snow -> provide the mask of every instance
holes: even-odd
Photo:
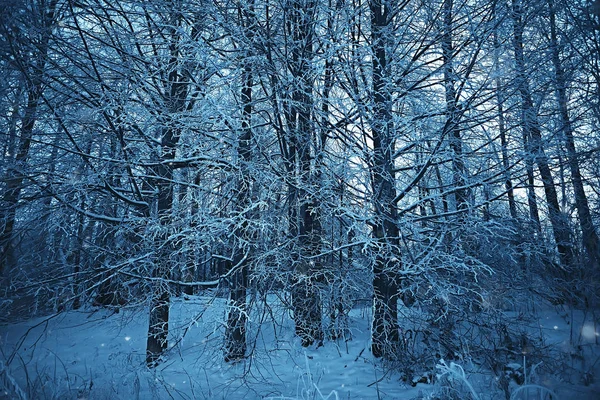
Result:
[[[417,397],[419,388],[404,388],[396,375],[389,373],[385,376],[382,367],[371,358],[365,346],[369,333],[367,320],[353,319],[353,341],[327,342],[323,347],[303,349],[293,334],[293,324],[288,315],[279,315],[276,321],[270,321],[258,306],[251,316],[249,335],[250,347],[255,347],[247,361],[233,365],[224,363],[221,351],[225,310],[225,300],[212,297],[193,297],[189,300],[173,299],[171,310],[171,349],[163,363],[153,372],[144,367],[147,321],[147,310],[123,309],[118,314],[107,310],[72,311],[55,316],[34,319],[23,323],[0,327],[3,355],[17,354],[11,359],[10,372],[23,387],[33,387],[40,393],[53,398],[109,398],[113,399],[188,398],[226,399],[282,398],[377,398],[377,390],[382,399]],[[272,307],[280,306],[274,296],[270,301]],[[353,310],[355,317],[364,314],[364,310]]]
[[[287,310],[276,296],[269,296],[266,305],[256,300],[250,314],[248,337],[250,358],[234,365],[223,362],[222,348],[226,305],[225,299],[213,296],[193,296],[187,300],[174,298],[171,306],[170,335],[170,348],[163,362],[153,371],[144,367],[147,323],[147,309],[125,307],[118,313],[103,309],[90,309],[68,312],[15,324],[0,326],[0,349],[9,373],[29,396],[38,399],[260,399],[425,399],[436,390],[435,385],[419,383],[414,387],[403,382],[399,374],[371,356],[368,348],[370,307],[353,309],[350,315],[351,340],[326,341],[323,347],[302,348],[294,334],[293,323]],[[538,321],[530,327],[542,332],[547,344],[563,355],[581,354],[582,359],[573,360],[594,373],[600,368],[596,322],[591,315],[578,311],[550,310],[538,312]],[[559,375],[541,377],[538,383],[556,392],[561,399],[575,398],[582,400],[600,399],[600,385],[568,382],[568,377]],[[503,398],[499,392],[493,394],[484,383],[491,375],[465,360],[451,366],[465,374],[465,378],[484,393],[480,398]],[[514,371],[522,369],[522,364],[509,365]]]

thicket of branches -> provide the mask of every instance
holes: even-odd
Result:
[[[15,318],[34,311],[78,309],[87,303],[114,306],[149,302],[147,364],[156,366],[167,347],[170,298],[221,286],[230,298],[223,351],[227,362],[246,357],[247,292],[286,292],[301,345],[308,346],[347,335],[347,314],[356,301],[373,298],[372,353],[394,361],[410,355],[407,332],[414,332],[399,315],[419,311],[422,339],[434,343],[431,356],[455,357],[465,350],[455,332],[462,320],[481,324],[482,332],[509,298],[524,299],[532,293],[555,302],[581,306],[598,306],[600,253],[597,231],[600,182],[600,18],[597,1],[533,0],[362,0],[222,0],[9,0],[0,4],[0,143],[1,147],[0,260],[4,310]]]

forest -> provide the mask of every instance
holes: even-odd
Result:
[[[9,399],[271,398],[276,399],[600,399],[600,119],[600,0],[0,0],[0,253],[0,391]],[[185,371],[184,388],[169,383]],[[336,367],[353,374],[333,377]]]

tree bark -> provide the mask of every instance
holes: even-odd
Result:
[[[453,153],[452,158],[453,180],[453,184],[455,188],[456,204],[456,209],[460,211],[467,211],[469,206],[467,189],[465,187],[465,180],[467,176],[467,170],[463,158],[462,142],[460,124],[461,113],[457,103],[457,95],[455,87],[455,74],[453,64],[454,53],[453,44],[453,0],[444,0],[443,10],[444,20],[444,30],[442,40],[442,48],[444,68],[444,78],[446,109],[446,117],[449,121],[450,136],[450,147]],[[459,213],[459,221],[463,221],[465,217],[464,213]]]
[[[146,353],[146,362],[149,367],[153,367],[157,365],[161,356],[168,347],[167,341],[169,325],[170,292],[169,285],[163,280],[170,279],[172,266],[170,261],[173,247],[169,237],[168,228],[172,220],[173,196],[174,191],[173,176],[173,170],[168,161],[175,159],[177,146],[181,133],[177,123],[174,119],[178,114],[186,109],[186,100],[189,90],[189,78],[187,73],[180,71],[179,34],[175,26],[169,28],[169,47],[168,76],[165,86],[163,110],[159,110],[165,125],[162,129],[160,152],[160,164],[155,168],[156,184],[158,191],[157,221],[161,228],[161,234],[157,235],[155,246],[158,250],[155,259],[152,275],[155,279],[151,301]],[[181,22],[179,18],[175,23],[179,26]]]
[[[243,214],[250,204],[252,180],[250,174],[250,163],[252,159],[252,136],[251,117],[253,112],[252,97],[253,76],[251,62],[247,58],[243,64],[241,97],[242,107],[242,131],[238,141],[238,147],[241,175],[236,202],[236,217],[241,219],[234,233],[234,237],[237,242],[233,263],[236,270],[231,280],[229,307],[226,334],[225,362],[241,360],[245,357],[246,349],[246,333],[247,307],[246,303],[249,265],[248,258],[249,249],[244,245],[252,238],[248,228],[248,220],[252,216]],[[243,27],[251,34],[254,10],[252,1],[249,6],[250,15]]]
[[[27,101],[20,131],[19,143],[13,166],[8,169],[6,180],[6,188],[1,200],[0,207],[1,219],[4,223],[0,232],[0,277],[4,277],[4,271],[12,264],[13,248],[12,238],[15,224],[16,210],[23,185],[26,178],[25,169],[33,136],[33,131],[37,118],[39,104],[43,93],[44,77],[52,30],[55,23],[55,11],[58,0],[51,0],[48,4],[46,9],[42,10],[41,21],[41,40],[31,67],[32,71],[26,78],[28,83],[27,96]],[[22,60],[26,65],[29,60]],[[20,57],[15,54],[16,59]]]
[[[383,0],[371,0],[369,4],[371,16],[373,113],[371,123],[373,143],[373,161],[371,167],[371,178],[376,218],[373,224],[372,234],[377,246],[373,267],[374,309],[372,328],[372,352],[375,357],[395,358],[399,343],[399,333],[397,304],[399,286],[395,275],[401,266],[398,255],[398,247],[399,233],[397,225],[397,211],[394,201],[396,196],[395,179],[392,156],[394,149],[393,126],[391,108],[390,73],[387,54],[391,21],[390,3]]]
[[[296,277],[292,291],[296,332],[300,336],[303,346],[309,346],[315,342],[321,343],[323,338],[321,300],[314,275],[321,269],[319,256],[321,239],[321,232],[317,206],[314,196],[316,175],[311,166],[311,150],[314,130],[311,112],[314,103],[313,94],[313,81],[310,62],[314,56],[313,49],[316,3],[312,0],[294,0],[288,15],[288,33],[292,36],[291,68],[294,84],[290,109],[293,131],[291,137],[291,141],[298,164],[298,186],[295,190],[295,207],[299,207],[298,214],[297,241],[299,254],[296,267]]]
[[[502,163],[505,175],[505,188],[507,195],[509,206],[509,211],[511,218],[515,220],[518,218],[512,180],[511,178],[510,167],[508,152],[508,142],[507,138],[504,111],[503,80],[500,73],[500,67],[499,63],[500,55],[500,46],[497,27],[495,27],[493,32],[494,52],[494,61],[497,75],[495,81],[495,85],[498,120],[498,127],[500,136]],[[494,7],[494,14],[495,12],[495,5]]]
[[[516,84],[521,96],[522,118],[522,129],[529,144],[527,157],[537,164],[544,189],[549,213],[549,217],[561,264],[565,269],[573,266],[574,257],[572,245],[570,238],[570,231],[567,220],[561,212],[551,170],[544,149],[538,117],[534,107],[528,81],[526,76],[523,49],[523,35],[524,25],[522,21],[522,11],[521,0],[513,0],[513,40],[516,69]]]
[[[583,245],[586,251],[592,270],[596,272],[600,271],[600,241],[594,226],[590,211],[588,200],[584,189],[582,176],[580,171],[578,156],[575,145],[573,127],[570,118],[566,91],[567,85],[566,79],[559,52],[556,24],[556,13],[553,0],[548,0],[550,23],[550,47],[554,71],[554,81],[561,125],[562,137],[564,141],[567,152],[567,158],[572,180],[575,197],[575,203],[582,231],[583,241]]]

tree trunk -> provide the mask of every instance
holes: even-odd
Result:
[[[146,362],[149,367],[153,367],[157,365],[161,356],[168,347],[168,328],[170,301],[170,292],[168,284],[162,279],[169,279],[171,274],[170,255],[171,246],[169,242],[169,233],[167,232],[173,200],[173,189],[172,185],[173,171],[166,164],[161,164],[157,169],[156,175],[158,191],[158,209],[157,218],[163,232],[155,238],[155,248],[159,249],[154,258],[154,264],[151,277],[155,279],[151,299],[146,355]],[[169,135],[165,134],[162,141],[163,155],[163,160],[173,159],[175,151],[173,143],[169,143]]]
[[[462,142],[460,124],[461,112],[457,104],[457,95],[455,87],[455,76],[453,64],[454,53],[452,40],[453,22],[453,0],[444,0],[443,10],[444,18],[444,29],[442,41],[442,48],[444,68],[444,78],[446,109],[446,117],[450,123],[447,124],[450,130],[450,145],[452,152],[453,185],[455,189],[456,203],[456,209],[460,211],[464,211],[468,210],[468,194],[465,185],[465,180],[467,176],[467,170],[463,159]],[[459,221],[464,221],[465,216],[462,212],[459,216]]]
[[[529,152],[526,157],[530,158],[537,164],[544,189],[551,223],[556,244],[562,266],[568,268],[573,266],[574,257],[572,245],[570,239],[570,231],[567,220],[560,210],[557,194],[548,160],[544,150],[538,118],[533,103],[528,81],[526,77],[523,49],[523,35],[524,25],[522,21],[522,13],[521,0],[513,0],[513,20],[514,34],[513,39],[516,70],[516,83],[521,96],[522,116],[522,129],[529,142],[528,148]]]
[[[195,243],[194,242],[191,249],[187,252],[186,265],[184,268],[183,275],[184,282],[188,283],[193,281],[197,273],[197,269],[200,259],[200,252]],[[190,227],[193,231],[197,227],[196,216],[199,210],[198,209],[197,199],[192,196],[189,207],[190,207],[190,214],[191,222]],[[185,285],[183,288],[183,292],[187,295],[193,295],[196,289],[195,286],[189,285]],[[195,172],[193,183],[197,187],[201,184],[199,172]],[[205,280],[206,277],[204,263],[202,263],[202,280]]]
[[[151,301],[146,354],[146,362],[149,367],[156,366],[161,356],[168,347],[167,343],[170,300],[169,284],[164,281],[171,278],[171,254],[173,250],[173,245],[170,241],[168,229],[172,219],[173,197],[174,188],[173,179],[173,170],[167,161],[175,159],[177,146],[181,133],[174,119],[178,114],[186,109],[186,100],[189,90],[189,74],[179,71],[180,56],[178,46],[180,38],[176,26],[170,28],[169,48],[168,77],[165,87],[164,100],[164,110],[160,110],[163,114],[165,125],[162,129],[159,166],[155,168],[156,184],[158,191],[157,223],[161,225],[161,234],[157,235],[155,246],[159,250],[156,255],[152,275],[155,279]],[[175,24],[180,25],[182,18],[178,18]]]
[[[508,152],[508,142],[506,134],[506,130],[504,112],[503,80],[500,74],[499,56],[500,50],[500,46],[497,27],[495,27],[493,32],[494,52],[494,61],[497,75],[495,80],[498,121],[499,135],[500,133],[501,149],[502,163],[505,175],[505,189],[507,194],[509,205],[509,212],[512,219],[516,220],[518,216],[517,213],[516,204],[510,170],[510,166]],[[494,14],[495,12],[495,5],[494,7]]]
[[[252,159],[252,136],[251,117],[253,112],[252,97],[253,76],[251,62],[246,58],[243,68],[241,96],[242,106],[242,132],[238,140],[239,158],[241,173],[241,178],[238,187],[236,206],[236,217],[242,219],[238,224],[233,237],[237,241],[233,264],[236,269],[231,281],[229,307],[226,334],[225,362],[241,360],[245,357],[246,349],[246,331],[247,309],[246,301],[247,293],[249,263],[247,254],[249,250],[245,245],[251,238],[248,229],[248,220],[251,216],[243,214],[250,204],[252,180],[250,176],[250,163]],[[244,27],[251,30],[251,21],[247,21]],[[249,4],[249,13],[253,14],[253,3]]]
[[[541,220],[539,214],[539,208],[537,202],[537,196],[535,192],[535,187],[534,164],[532,156],[531,141],[530,135],[526,129],[523,129],[522,137],[524,150],[525,150],[525,159],[527,179],[527,196],[530,221],[534,224],[535,232],[539,235],[541,235]]]
[[[10,114],[8,125],[8,137],[5,143],[2,155],[6,163],[5,165],[13,161],[14,157],[15,157],[17,137],[17,125],[20,118],[20,110],[24,95],[25,95],[25,82],[17,82],[18,87],[15,94],[14,101]]]
[[[314,275],[321,267],[318,255],[320,251],[321,235],[320,223],[317,216],[318,210],[314,196],[316,175],[311,166],[311,147],[314,132],[311,114],[313,103],[313,78],[310,72],[313,49],[316,3],[312,0],[294,0],[288,16],[288,31],[292,39],[291,64],[290,69],[295,83],[290,108],[293,131],[291,137],[291,142],[298,165],[297,177],[298,187],[295,191],[295,203],[292,207],[298,207],[297,222],[298,220],[297,233],[298,257],[296,265],[296,277],[292,291],[296,332],[300,336],[303,346],[308,346],[316,342],[321,343],[323,339],[321,300]]]
[[[584,188],[581,174],[579,166],[579,161],[575,145],[573,127],[570,120],[566,90],[567,84],[559,53],[557,33],[556,30],[556,15],[554,7],[553,0],[548,0],[551,33],[550,40],[550,47],[555,74],[554,79],[556,90],[556,95],[559,111],[561,125],[562,135],[567,152],[567,158],[573,184],[575,199],[575,203],[582,231],[583,240],[583,244],[593,271],[596,272],[600,271],[600,242],[591,217],[588,201]]]
[[[401,265],[397,255],[399,233],[397,225],[397,210],[394,202],[395,196],[395,176],[392,156],[394,149],[393,126],[391,111],[391,94],[388,85],[391,80],[387,53],[391,23],[391,15],[389,3],[379,0],[371,0],[369,3],[371,16],[371,32],[373,55],[372,63],[373,111],[371,126],[373,141],[373,162],[371,166],[371,176],[374,205],[376,216],[372,234],[377,246],[373,268],[374,312],[372,327],[372,352],[375,357],[395,358],[399,343],[399,332],[397,307],[398,295],[398,283],[395,276]]]
[[[5,270],[12,264],[13,248],[12,238],[15,222],[17,205],[26,176],[25,169],[33,136],[33,130],[37,119],[38,107],[42,96],[44,84],[43,80],[45,72],[50,40],[55,22],[55,12],[57,0],[51,0],[40,17],[42,21],[41,31],[41,39],[38,49],[39,53],[35,55],[35,59],[30,66],[32,70],[31,75],[26,76],[28,84],[27,95],[27,101],[20,131],[19,143],[13,166],[8,169],[6,180],[6,188],[2,196],[0,207],[1,216],[0,220],[4,222],[0,231],[0,277],[3,277]],[[21,60],[26,63],[30,60]]]

